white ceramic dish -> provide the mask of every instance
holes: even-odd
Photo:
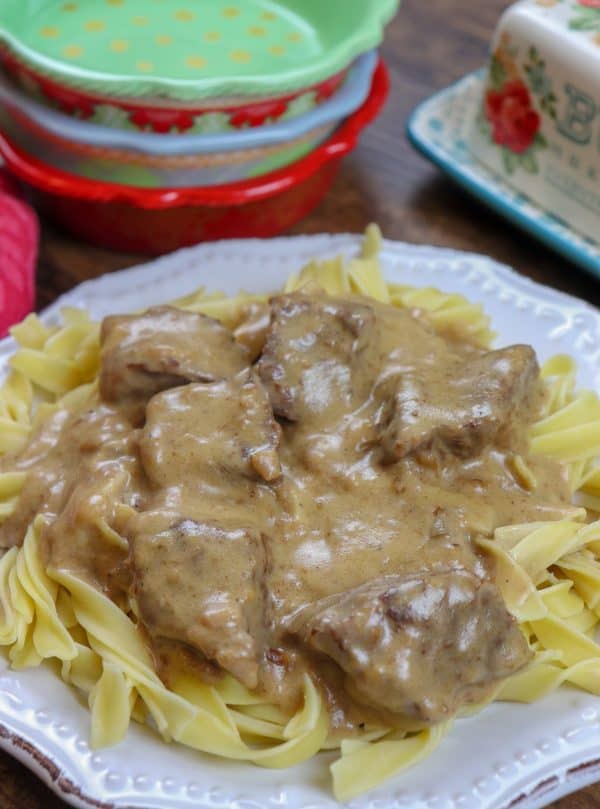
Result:
[[[598,149],[600,90],[600,6],[596,0],[522,0],[506,10],[498,23],[492,43],[488,70],[480,98],[474,107],[468,142],[474,155],[515,187],[589,238],[597,240],[600,232],[600,153]]]
[[[483,93],[484,74],[479,71],[466,76],[453,85],[440,91],[424,101],[415,109],[408,124],[408,134],[412,144],[464,188],[498,213],[595,277],[600,279],[600,242],[586,237],[510,184],[503,175],[492,170],[477,159],[469,148],[470,122]],[[569,272],[569,265],[565,265],[565,272]]]
[[[4,657],[0,657],[0,746],[32,768],[66,801],[77,807],[183,809],[334,809],[327,772],[328,754],[288,771],[272,771],[222,761],[163,743],[147,729],[132,726],[125,741],[114,749],[92,752],[88,745],[89,713],[74,693],[47,668],[16,672],[7,669]],[[531,706],[494,704],[476,717],[459,721],[438,750],[423,763],[349,804],[355,809],[507,809],[535,809],[600,778],[600,699],[565,687],[544,700]],[[534,283],[484,257],[442,249],[385,242],[382,258],[386,276],[398,282],[459,292],[484,304],[503,342],[532,342],[542,359],[558,352],[569,352],[579,360],[579,385],[600,389],[600,312],[580,301]],[[239,290],[266,291],[279,287],[289,274],[314,257],[356,252],[360,238],[342,235],[259,241],[235,241],[199,246],[134,269],[86,282],[60,299],[43,316],[52,322],[63,304],[86,307],[94,317],[133,310],[187,293],[201,285],[231,293]],[[9,339],[0,344],[0,363],[4,364],[15,345]]]

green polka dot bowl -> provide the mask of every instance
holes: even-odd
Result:
[[[236,100],[243,104],[249,98],[260,100],[294,97],[313,88],[318,99],[322,83],[338,80],[356,57],[380,44],[383,30],[398,8],[399,0],[344,0],[342,14],[339,3],[320,0],[26,0],[2,0],[0,7],[0,47],[6,67],[18,65],[31,82],[44,82],[87,98],[136,102],[171,109],[173,104]]]

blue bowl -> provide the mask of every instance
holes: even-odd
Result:
[[[108,149],[124,149],[155,156],[195,155],[245,150],[278,145],[297,140],[314,130],[339,124],[361,106],[368,96],[377,60],[377,52],[371,51],[358,59],[352,67],[344,84],[331,99],[302,116],[272,125],[233,132],[197,135],[132,133],[77,120],[41,105],[25,96],[4,79],[0,77],[0,104],[30,121],[39,130],[45,130],[56,138],[76,143]]]

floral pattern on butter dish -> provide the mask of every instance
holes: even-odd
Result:
[[[569,28],[576,31],[588,32],[596,32],[600,31],[600,0],[577,0],[573,9],[574,15],[569,21]]]
[[[531,46],[528,53],[528,62],[523,66],[529,87],[533,93],[539,100],[541,110],[555,120],[557,117],[557,112],[556,107],[558,99],[553,89],[552,79],[548,73],[545,60],[541,58],[538,50],[535,46]]]
[[[505,83],[500,90],[491,89],[487,90],[485,102],[486,115],[492,126],[492,135],[494,142],[507,148],[517,154],[522,154],[528,150],[534,142],[540,127],[541,120],[539,115],[531,105],[531,97],[527,86],[521,80],[514,80]]]
[[[542,119],[534,101],[534,96],[541,110],[555,118],[556,99],[551,81],[547,74],[545,62],[534,47],[530,49],[527,62],[521,67],[518,61],[518,53],[511,45],[509,38],[505,35],[492,55],[487,86],[484,96],[479,122],[482,133],[501,149],[504,169],[509,175],[520,169],[535,175],[539,170],[537,152],[547,146],[546,140],[540,131]]]

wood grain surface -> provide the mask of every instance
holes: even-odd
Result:
[[[293,230],[297,233],[361,231],[369,221],[379,221],[387,237],[409,241],[446,246],[488,254],[536,280],[596,303],[600,302],[600,288],[597,282],[496,216],[451,183],[412,149],[405,136],[406,119],[417,103],[483,63],[494,24],[507,3],[500,0],[477,2],[470,0],[406,0],[402,10],[388,30],[383,50],[393,78],[392,96],[380,120],[366,133],[358,150],[347,159],[330,195],[310,217]],[[38,273],[38,306],[45,306],[61,293],[86,279],[140,262],[140,257],[101,251],[76,242],[44,225]],[[59,809],[66,806],[21,765],[0,752],[0,809]],[[553,809],[600,809],[600,788],[600,783],[556,802]]]

